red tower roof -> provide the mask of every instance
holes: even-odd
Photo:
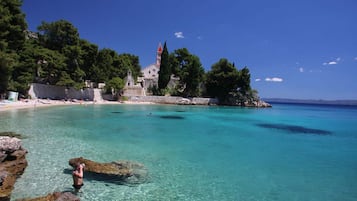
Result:
[[[157,50],[157,52],[162,53],[163,49],[161,44],[160,42]]]

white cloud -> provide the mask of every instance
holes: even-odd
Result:
[[[333,60],[328,62],[324,62],[323,65],[334,65],[338,64],[339,61],[341,61],[341,58],[339,57]]]
[[[327,63],[329,64],[327,65],[336,65],[337,63],[337,61],[332,61]]]
[[[299,72],[303,73],[304,72],[304,68],[300,67],[299,70]]]
[[[262,81],[260,80],[262,79],[258,78],[254,80],[257,82]]]
[[[270,82],[283,82],[283,79],[278,77],[275,77],[271,78],[267,77],[266,79],[265,77],[265,81]]]
[[[177,37],[175,38],[182,38],[180,39],[184,38],[183,32],[176,32],[173,34]]]

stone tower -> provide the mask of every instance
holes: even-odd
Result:
[[[163,49],[161,44],[160,42],[157,50],[156,60],[156,64],[154,64],[158,67],[160,67],[161,60],[161,56]]]

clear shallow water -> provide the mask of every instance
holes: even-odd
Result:
[[[342,201],[357,200],[357,107],[343,107],[275,104],[272,109],[246,109],[231,107],[135,105],[113,105],[71,106],[0,112],[0,131],[12,131],[26,135],[22,145],[30,151],[27,156],[29,164],[25,172],[17,182],[12,195],[12,199],[40,196],[55,191],[71,191],[72,179],[69,173],[68,159],[81,156],[100,162],[108,162],[124,159],[138,161],[146,166],[150,174],[150,182],[134,186],[126,186],[85,178],[85,184],[80,195],[81,200],[140,200],[209,200],[266,201],[307,200],[322,201],[337,200]]]

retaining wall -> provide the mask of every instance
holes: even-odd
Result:
[[[194,105],[212,105],[218,104],[218,100],[213,98],[185,98],[181,97],[165,96],[132,96],[127,98],[129,99],[127,100],[134,102],[149,102],[163,104],[175,104]]]
[[[101,97],[97,97],[97,96],[101,96],[101,93],[95,93],[96,90],[101,90],[99,89],[87,88],[79,90],[72,88],[67,89],[66,87],[62,86],[47,85],[45,84],[32,83],[30,87],[29,94],[32,100],[33,99],[52,99],[56,100],[69,99],[87,100],[91,101],[96,100],[100,100],[104,99]]]
[[[34,83],[30,86],[29,94],[32,99],[52,99],[56,100],[69,99],[96,101],[109,100],[114,100],[112,95],[103,95],[100,89],[90,88],[83,89],[79,90],[72,88],[67,89],[66,87]],[[128,101],[139,102],[149,102],[163,104],[172,104],[195,105],[214,105],[218,103],[218,100],[213,98],[188,98],[168,96],[128,96]]]

